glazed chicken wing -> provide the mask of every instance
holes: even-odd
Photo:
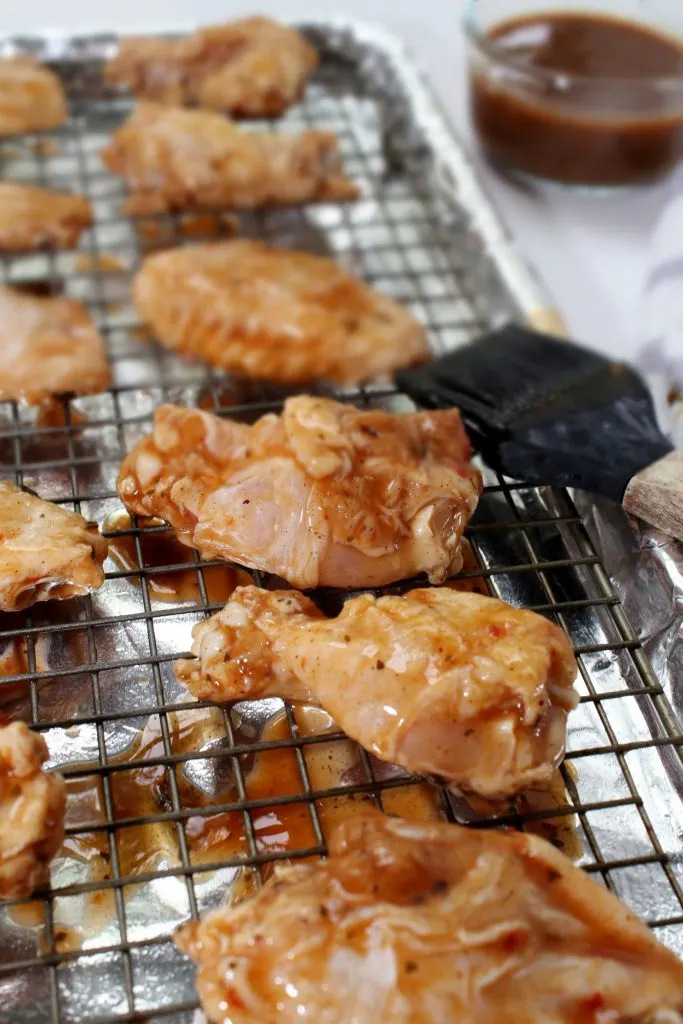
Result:
[[[107,542],[99,533],[95,524],[88,523],[80,514],[64,509],[23,490],[6,480],[0,481],[0,610],[8,612],[20,610],[39,601],[65,599],[86,594],[98,589],[105,580],[102,565],[107,553]]]
[[[424,572],[436,583],[461,566],[460,537],[477,504],[482,476],[469,462],[470,446],[457,410],[402,415],[356,408],[320,398],[297,396],[286,401],[282,415],[267,414],[250,427],[200,411],[165,405],[156,409],[153,433],[138,443],[122,464],[117,492],[130,512],[167,520],[181,541],[206,556],[223,558],[276,574],[303,589],[324,585],[346,587],[378,585]]]
[[[48,757],[48,749],[42,737],[30,731],[24,723],[17,722],[0,728],[0,898],[4,899],[28,896],[47,880],[49,862],[61,845],[64,834],[65,788],[63,778],[55,772],[45,773],[41,766]]]
[[[336,137],[333,133],[310,130],[299,134],[257,133],[244,130],[220,115],[207,111],[165,107],[158,104],[145,103],[138,106],[126,123],[116,131],[100,156],[108,169],[124,178],[132,193],[125,208],[134,213],[153,213],[194,207],[252,209],[275,203],[293,204],[340,199],[354,199],[358,194],[357,186],[343,176]]]
[[[60,126],[68,116],[66,101],[60,81],[54,73],[29,56],[0,58],[0,137],[49,129]]]
[[[69,248],[75,245],[83,231],[92,223],[93,215],[90,201],[83,196],[51,191],[18,183],[2,182],[0,186],[0,251],[18,251],[48,248]]]
[[[437,775],[459,790],[490,798],[505,797],[551,778],[564,753],[567,714],[577,703],[572,685],[577,671],[569,639],[559,627],[533,612],[519,610],[490,597],[447,589],[418,589],[402,596],[361,596],[348,601],[336,619],[324,619],[308,599],[294,591],[270,592],[247,586],[236,590],[224,610],[194,627],[192,652],[197,660],[179,660],[176,675],[199,699],[225,701],[272,696],[319,703],[348,735],[378,757],[417,773]]]
[[[331,259],[305,253],[273,249],[258,241],[236,240],[165,251],[148,257],[133,283],[134,297],[138,312],[163,344],[188,356],[199,358],[214,366],[244,375],[291,384],[325,378],[346,386],[427,359],[429,349],[424,328],[409,312],[393,300],[378,293]]]
[[[293,1024],[302,1020],[327,1024],[678,1024],[683,1020],[683,964],[607,889],[597,884],[549,844],[535,835],[475,830],[454,825],[410,823],[369,810],[340,825],[330,845],[329,860],[281,867],[257,894],[235,907],[218,909],[179,930],[175,941],[198,965],[197,988],[202,1005],[212,1024]]]
[[[0,285],[0,346],[2,353],[0,364],[0,401],[22,398],[35,404],[52,395],[60,393],[86,394],[106,390],[110,381],[110,373],[102,339],[84,307],[77,301],[67,298],[57,298],[28,295],[10,287]]]
[[[122,40],[117,56],[107,65],[106,76],[110,82],[126,87],[138,97],[178,105],[195,102],[211,109],[244,116],[271,117],[279,115],[302,96],[308,76],[318,63],[317,53],[297,31],[263,17],[252,17],[227,24],[202,28],[184,39],[171,40],[149,37],[135,37]]]

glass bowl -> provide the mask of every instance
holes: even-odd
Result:
[[[600,3],[544,0],[516,5],[506,0],[468,0],[464,23],[467,40],[471,119],[480,147],[490,161],[507,171],[580,188],[630,186],[646,183],[666,175],[683,157],[683,1],[604,0]],[[593,32],[603,25],[603,35],[590,40],[567,27],[566,16],[591,18]],[[556,19],[564,14],[564,25]]]

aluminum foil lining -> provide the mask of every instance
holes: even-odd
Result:
[[[571,635],[579,656],[581,703],[570,719],[567,761],[558,794],[532,793],[507,808],[471,807],[370,758],[347,741],[321,712],[296,712],[277,701],[249,702],[224,711],[191,702],[173,677],[172,662],[189,650],[191,626],[221,602],[196,558],[187,571],[198,579],[175,605],[154,588],[149,529],[135,531],[135,563],[127,569],[109,559],[107,583],[93,598],[40,607],[0,620],[0,696],[5,711],[40,728],[71,789],[67,845],[52,867],[52,895],[0,909],[0,1019],[28,1024],[157,1020],[191,1024],[197,1008],[192,968],[170,941],[174,928],[191,914],[219,905],[284,857],[320,854],[334,818],[369,799],[399,813],[521,825],[573,846],[578,861],[653,925],[659,938],[683,953],[683,774],[678,749],[681,566],[671,545],[647,542],[592,502],[581,503],[582,522],[570,495],[502,481],[487,471],[464,582],[557,618]],[[241,218],[241,231],[276,243],[330,254],[403,303],[427,324],[435,352],[450,348],[509,318],[531,318],[548,304],[480,187],[472,167],[400,43],[378,29],[329,23],[305,28],[324,58],[303,101],[280,122],[285,130],[318,127],[338,131],[345,168],[363,187],[358,203],[273,211]],[[64,422],[49,430],[26,408],[0,406],[1,472],[101,523],[121,511],[114,487],[121,456],[148,430],[155,405],[174,400],[248,418],[277,405],[283,392],[233,380],[181,360],[142,336],[129,298],[130,278],[143,255],[145,238],[119,211],[124,187],[101,167],[98,152],[131,103],[102,86],[101,63],[117,47],[114,37],[16,40],[0,45],[0,53],[31,52],[54,63],[67,85],[74,115],[65,130],[54,133],[56,151],[29,138],[0,145],[3,177],[85,192],[93,198],[98,220],[77,254],[39,255],[2,264],[6,281],[45,282],[86,302],[107,340],[115,390],[68,403]],[[258,767],[265,747],[290,755],[295,790],[268,803]],[[202,845],[207,822],[244,829],[243,852],[222,857]],[[345,398],[407,410],[408,401],[383,380]],[[303,808],[305,837],[294,850],[279,846],[284,825],[291,830],[296,807]],[[586,524],[603,547],[606,567],[624,596],[625,614],[616,602]],[[131,766],[149,804],[130,820]],[[179,220],[159,222],[163,240],[187,241]],[[628,586],[635,565],[648,585]],[[115,274],[100,263],[103,254],[117,261]],[[344,596],[328,594],[331,611]]]
[[[656,677],[676,714],[672,727],[678,731],[683,717],[683,544],[638,520],[628,516],[620,506],[606,499],[576,493],[575,502],[594,541],[635,634],[641,643]]]

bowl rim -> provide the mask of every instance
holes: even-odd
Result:
[[[463,31],[468,42],[483,56],[488,60],[504,66],[515,72],[520,77],[532,81],[543,80],[556,85],[560,90],[568,84],[581,84],[595,88],[608,83],[612,89],[617,86],[635,90],[642,90],[644,86],[650,88],[654,84],[661,88],[683,89],[683,67],[680,75],[626,76],[591,76],[547,68],[530,68],[519,63],[482,28],[478,20],[477,12],[481,5],[479,0],[466,0],[462,21]],[[525,12],[524,3],[520,0],[520,10],[518,15],[504,16],[492,24],[503,25],[511,23],[535,12]],[[639,19],[608,14],[610,20],[631,24],[639,24]],[[569,13],[589,15],[592,11],[578,9]],[[665,38],[670,35],[676,41],[676,35],[663,30],[659,33]],[[683,59],[683,35],[681,35],[680,46]],[[647,26],[645,19],[640,19],[640,23]]]

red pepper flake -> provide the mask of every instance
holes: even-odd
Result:
[[[226,1002],[232,1007],[238,1009],[244,1009],[245,1005],[241,998],[233,988],[227,987],[225,991]]]

